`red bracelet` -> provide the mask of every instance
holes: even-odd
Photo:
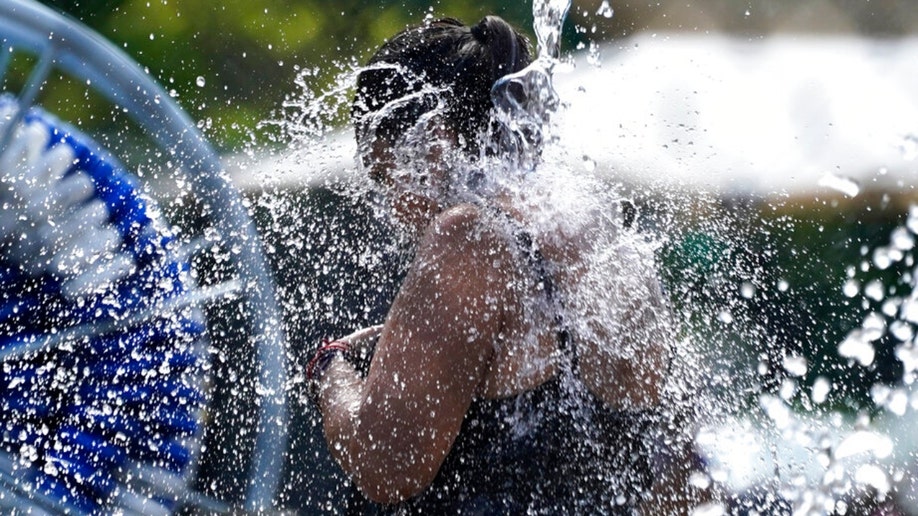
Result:
[[[319,376],[328,368],[334,355],[338,353],[347,353],[350,349],[350,345],[341,341],[330,341],[325,340],[322,345],[317,351],[306,367],[306,377],[308,382],[317,381]]]

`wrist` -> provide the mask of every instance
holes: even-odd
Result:
[[[306,377],[308,384],[309,398],[318,405],[318,398],[324,374],[330,366],[336,356],[347,354],[350,350],[350,345],[342,341],[323,341],[323,345],[318,348],[309,362],[306,367]]]

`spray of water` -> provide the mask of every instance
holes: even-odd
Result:
[[[822,335],[803,336],[802,315],[790,307],[762,317],[760,305],[784,299],[803,287],[790,271],[773,266],[778,244],[767,235],[791,231],[800,222],[777,219],[765,223],[751,201],[730,204],[709,194],[672,189],[637,193],[602,176],[602,167],[568,149],[553,126],[563,104],[551,82],[561,56],[561,29],[570,1],[536,0],[533,7],[539,54],[530,67],[497,81],[492,90],[497,131],[494,155],[469,164],[455,156],[456,176],[448,191],[426,192],[480,205],[498,193],[510,196],[516,206],[530,215],[528,227],[536,240],[592,239],[583,262],[589,264],[576,292],[566,292],[568,319],[577,322],[574,331],[590,341],[610,321],[622,320],[627,313],[661,312],[652,281],[660,261],[674,316],[670,332],[677,355],[671,370],[669,425],[661,437],[660,475],[671,485],[653,496],[673,503],[660,509],[701,514],[723,514],[749,511],[803,514],[857,513],[854,503],[868,491],[879,498],[892,494],[905,472],[890,462],[899,452],[884,431],[918,405],[912,388],[918,369],[916,271],[902,278],[904,294],[890,295],[887,286],[872,280],[861,283],[853,272],[840,294],[868,299],[871,304],[860,324],[835,346],[837,368],[874,368],[879,343],[892,340],[904,371],[900,385],[876,384],[870,394],[884,412],[874,417],[869,409],[851,417],[835,409],[834,396],[843,390],[807,352]],[[257,200],[279,272],[282,294],[287,301],[290,330],[294,362],[321,337],[380,322],[411,254],[399,236],[358,160],[347,174],[310,192],[306,201],[287,191],[268,192]],[[336,87],[327,92],[309,92],[311,71],[303,71],[298,82],[304,93],[287,99],[282,120],[268,123],[294,148],[324,148],[348,104],[358,66],[344,64]],[[912,253],[918,230],[918,209],[913,207],[905,224],[891,235],[889,244],[867,251],[872,269],[885,269],[896,263],[914,267]],[[405,184],[420,190],[431,186],[418,166],[432,146],[424,117],[405,135],[398,169]],[[612,357],[638,357],[644,335],[634,335],[605,350]],[[651,232],[634,231],[621,223],[633,203],[640,207],[633,225]],[[830,186],[855,197],[861,192],[835,181]],[[706,456],[708,467],[700,469],[689,448]],[[303,445],[313,450],[324,445],[320,434]],[[611,16],[611,6],[604,1],[596,16]],[[301,166],[322,169],[312,158],[304,157]],[[535,318],[545,306],[528,306]]]
[[[604,362],[639,359],[660,335],[677,340],[655,277],[661,241],[637,229],[650,221],[635,213],[625,192],[568,151],[556,135],[555,122],[562,104],[551,81],[561,58],[561,32],[571,1],[539,0],[533,6],[538,53],[530,67],[497,81],[492,90],[497,135],[483,136],[496,145],[473,162],[460,155],[447,156],[453,177],[446,190],[432,191],[425,159],[436,144],[424,116],[402,137],[393,178],[404,187],[452,202],[486,206],[498,197],[509,199],[513,209],[526,214],[525,229],[541,247],[569,247],[573,241],[580,250],[582,267],[577,271],[553,271],[558,275],[575,274],[579,280],[561,280],[565,318],[580,341],[614,343],[592,351]],[[291,340],[291,361],[296,364],[323,336],[343,334],[381,321],[411,257],[410,247],[380,199],[385,197],[367,178],[360,158],[344,176],[317,185],[304,197],[294,192],[275,190],[263,193],[255,202],[279,278],[279,287],[288,309],[286,322]],[[321,176],[321,149],[329,148],[329,136],[349,104],[358,66],[345,64],[334,89],[315,93],[308,88],[315,71],[305,69],[297,82],[303,92],[286,100],[283,116],[262,125],[293,148],[308,149],[298,163]],[[609,491],[623,493],[643,490],[640,474],[619,467],[600,472]],[[690,426],[674,422],[685,415],[681,403],[665,415],[667,431],[652,438],[682,447],[688,440]],[[317,464],[312,460],[301,469],[309,477],[288,482],[292,492],[304,483],[333,500],[337,481],[330,469],[326,489],[316,488]],[[688,377],[687,372],[700,370],[692,361],[688,343],[672,344],[682,357],[673,368],[673,376]],[[306,433],[293,443],[309,451],[291,456],[313,457],[315,449],[325,449],[321,433]],[[528,301],[524,309],[533,320],[551,320],[546,311],[558,310],[540,297]],[[691,399],[692,393],[682,381],[672,383],[673,399]],[[317,495],[305,504],[322,507],[324,495]],[[294,394],[301,392],[301,377],[289,387]],[[635,503],[623,494],[614,504]],[[506,227],[510,240],[519,227]],[[422,91],[417,94],[436,97],[437,91]],[[624,464],[639,462],[637,458],[624,457]],[[683,498],[670,493],[667,498]]]

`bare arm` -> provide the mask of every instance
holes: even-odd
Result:
[[[477,211],[469,207],[457,207],[440,216],[421,241],[416,259],[387,317],[366,381],[362,380],[344,360],[336,358],[325,375],[320,400],[326,438],[334,456],[366,495],[377,502],[392,503],[407,499],[430,484],[451,447],[474,395],[486,372],[502,325],[503,263],[509,256],[501,239],[480,230]]]

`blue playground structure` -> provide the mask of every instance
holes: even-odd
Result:
[[[77,22],[29,0],[4,0],[0,5],[0,207],[0,512],[163,514],[190,507],[210,512],[231,510],[230,503],[195,490],[195,476],[203,454],[202,437],[208,425],[220,425],[209,405],[220,394],[212,377],[212,324],[205,307],[230,299],[241,306],[236,324],[246,329],[256,360],[233,365],[258,382],[254,447],[238,453],[250,454],[243,510],[256,511],[272,508],[280,479],[287,439],[285,336],[275,290],[259,236],[238,192],[228,182],[218,157],[191,120],[144,70],[112,45]],[[203,224],[168,220],[144,190],[141,180],[88,135],[40,107],[42,94],[54,73],[62,73],[89,87],[132,120],[172,164],[172,172],[183,176],[193,196],[207,206]],[[192,262],[207,252],[226,257],[228,265],[202,279]],[[11,91],[10,70],[24,61],[29,69],[16,91]]]

